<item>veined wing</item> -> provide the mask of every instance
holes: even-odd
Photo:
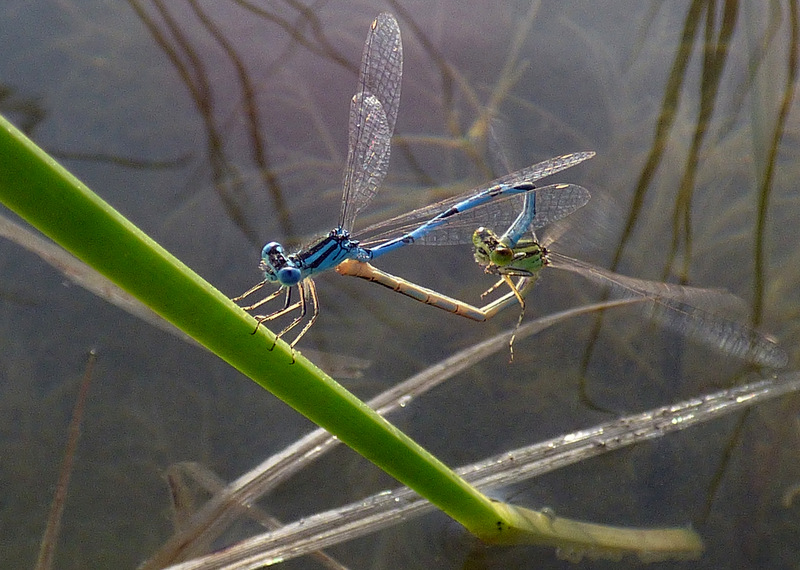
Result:
[[[348,153],[348,165],[345,171],[343,185],[344,191],[340,227],[350,231],[356,215],[371,199],[376,193],[386,174],[389,162],[391,138],[385,113],[382,105],[374,95],[360,92],[353,97],[351,105],[350,147]]]
[[[359,91],[372,94],[380,101],[386,114],[390,134],[393,133],[398,113],[400,99],[403,57],[402,43],[399,26],[393,15],[386,13],[382,13],[374,21],[365,43],[359,79]]]
[[[374,197],[388,170],[391,140],[398,112],[402,72],[402,46],[399,26],[391,14],[383,13],[373,22],[364,46],[357,92],[352,101],[350,110],[348,155],[343,176],[343,191],[340,227],[351,231],[357,213]]]
[[[596,153],[589,151],[570,154],[552,158],[522,169],[461,194],[375,224],[359,232],[359,236],[365,236],[365,243],[370,244],[388,240],[414,229],[424,222],[460,203],[487,190],[504,186],[512,187],[529,184],[578,164],[594,156]],[[516,196],[500,197],[484,205],[460,213],[432,235],[429,240],[420,243],[464,243],[463,239],[459,241],[454,241],[443,238],[437,242],[434,237],[454,224],[459,225],[463,219],[467,223],[474,223],[479,219],[479,224],[490,226],[489,215],[485,209],[494,207],[496,214],[497,228],[505,224],[504,230],[515,219],[522,207],[522,194]],[[568,194],[574,191],[573,198],[585,194],[585,200],[580,205],[584,205],[589,198],[588,191],[578,186],[568,185]],[[554,217],[548,220],[544,213],[534,221],[541,222],[541,227],[559,218]],[[467,243],[471,240],[471,233],[475,225],[466,238]],[[473,212],[470,219],[464,215],[469,212]],[[456,234],[463,237],[465,231],[461,231]],[[539,193],[544,188],[535,190]],[[565,195],[562,200],[568,200]],[[580,207],[576,206],[570,212]]]
[[[420,236],[415,237],[414,244],[433,245],[454,245],[472,242],[472,235],[477,227],[482,226],[490,228],[505,228],[515,220],[519,213],[525,194],[510,194],[492,200],[484,204],[463,210],[444,218],[441,224],[434,227]],[[589,193],[584,187],[568,184],[555,184],[526,191],[526,193],[536,193],[537,212],[530,225],[531,228],[543,227],[572,213],[587,203],[590,197]],[[371,237],[364,242],[367,246],[394,238],[419,227],[419,221],[400,226]],[[442,211],[448,211],[446,205]]]
[[[548,266],[573,272],[604,286],[608,286],[613,296],[623,298],[646,298],[652,301],[639,304],[647,317],[669,329],[712,346],[728,354],[762,365],[780,369],[788,364],[788,356],[779,346],[758,332],[744,325],[711,313],[712,309],[723,310],[740,309],[745,305],[741,299],[723,290],[697,288],[633,278],[614,273],[588,263],[553,252],[547,252]]]

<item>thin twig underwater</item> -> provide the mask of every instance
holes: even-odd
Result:
[[[90,386],[93,375],[97,355],[95,349],[89,352],[83,378],[81,382],[69,425],[67,431],[67,440],[54,496],[41,542],[35,570],[48,570],[53,567],[56,548],[61,528],[61,522],[67,497],[69,484],[72,474],[78,445]]]

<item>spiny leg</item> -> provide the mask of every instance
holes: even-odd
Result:
[[[251,311],[271,301],[281,294],[284,288],[280,286],[277,290],[253,304],[240,307],[246,311]],[[262,281],[241,295],[236,297],[231,298],[232,301],[237,302],[247,297],[256,291],[264,287],[268,283],[267,279]],[[251,334],[255,334],[257,332],[258,328],[265,318],[256,316],[258,320],[256,328]],[[287,289],[287,299],[282,310],[280,311],[285,311],[289,304],[289,289]]]
[[[232,301],[237,302],[247,297],[267,284],[267,280],[265,279],[248,290],[244,293],[236,297],[231,298]],[[247,310],[249,308],[243,307]],[[273,298],[275,297],[270,297]]]
[[[264,298],[251,305],[240,307],[244,310],[251,311],[271,301],[281,294],[284,288],[281,287]],[[263,287],[268,281],[264,280],[241,295],[230,299],[235,302],[243,299]],[[286,292],[287,296],[283,309],[279,311],[282,315],[286,312],[290,302],[290,288],[287,288]],[[256,334],[260,325],[264,320],[268,320],[266,317],[256,316],[257,324],[255,328],[251,334]]]
[[[242,307],[244,310],[249,311],[253,310],[271,301],[281,294],[283,287],[281,287],[266,297],[251,305]],[[288,306],[288,299],[285,305]],[[287,291],[288,294],[288,288]]]
[[[517,297],[512,288],[512,290],[491,303],[487,304],[481,309],[486,315],[487,319],[492,317],[498,312],[514,304],[519,304]],[[521,297],[525,298],[528,293],[532,290],[537,280],[536,275],[528,277],[519,277],[515,286],[517,291]],[[505,282],[501,280],[501,283]]]
[[[482,299],[493,292],[505,283],[509,284],[516,297],[520,299],[521,297],[517,288],[511,284],[507,277],[530,278],[536,274],[525,270],[520,270],[513,268],[499,268],[494,265],[490,265],[485,268],[484,272],[488,274],[500,274],[502,278],[480,295]]]
[[[480,298],[482,299],[490,294],[496,290],[503,284],[505,280],[504,279],[500,279],[493,285],[488,289],[482,293],[481,292]]]
[[[521,309],[520,322],[521,322],[525,309],[525,301],[514,283],[509,275],[503,273],[502,277],[501,282],[505,282],[509,287],[518,301],[520,305]]]
[[[315,322],[319,313],[318,304],[318,299],[314,282],[310,279],[306,279],[297,285],[300,298],[297,302],[292,303],[291,295],[292,287],[282,287],[263,299],[251,305],[242,308],[246,310],[252,310],[261,306],[276,298],[285,289],[285,301],[282,308],[267,315],[255,315],[257,322],[256,327],[252,334],[256,333],[258,329],[264,322],[274,320],[286,315],[299,308],[301,313],[296,317],[276,335],[271,350],[273,350],[278,340],[300,323],[306,315],[309,302],[312,306],[312,317],[290,344],[293,352],[296,344]],[[235,299],[244,298],[262,287],[267,282],[265,281]]]
[[[254,315],[257,321],[256,329],[250,334],[256,334],[260,325],[265,321],[274,319],[290,312],[298,307],[300,303],[291,304],[291,287],[282,287],[269,296],[266,300],[270,300],[278,296],[281,292],[285,291],[285,298],[284,305],[282,308],[267,315]],[[253,306],[264,304],[264,302],[260,302]],[[253,307],[245,307],[245,309],[249,309]]]
[[[312,315],[301,331],[289,345],[292,350],[294,359],[294,347],[297,343],[313,325],[318,317],[319,311],[318,300],[315,283],[312,279],[308,278],[298,284],[298,288],[301,298],[300,302],[302,307],[299,319],[301,319],[305,316],[309,302],[312,308]]]
[[[523,320],[526,306],[525,301],[520,292],[508,274],[503,274],[500,282],[497,283],[505,282],[509,286],[521,307],[519,317],[513,333],[509,341],[510,361],[513,361],[513,344],[516,336],[516,332]],[[496,289],[497,284],[495,286]]]
[[[257,315],[256,318],[258,323],[256,328],[266,321],[270,321],[281,317],[299,308],[301,314],[285,327],[276,335],[270,351],[273,350],[278,340],[300,322],[304,316],[306,311],[304,298],[300,283],[297,285],[301,297],[299,301],[291,303],[291,287],[286,287],[286,299],[283,308],[268,315]]]

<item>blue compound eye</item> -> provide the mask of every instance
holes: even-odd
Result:
[[[262,260],[259,266],[264,272],[265,278],[271,282],[278,282],[282,285],[290,286],[298,283],[301,279],[301,272],[294,264],[284,253],[283,247],[278,242],[271,242],[266,244],[262,250]]]
[[[277,276],[280,283],[285,286],[292,286],[297,284],[301,279],[301,273],[299,269],[295,267],[284,267],[277,271]]]
[[[281,245],[277,242],[269,242],[263,247],[261,257],[262,255],[262,259],[267,260],[272,256],[276,254],[283,255],[283,249]]]

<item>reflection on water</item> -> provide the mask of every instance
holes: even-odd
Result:
[[[258,251],[267,239],[299,244],[336,224],[348,110],[364,29],[380,10],[391,9],[399,18],[405,49],[404,87],[388,181],[361,224],[417,207],[492,176],[486,135],[489,118],[498,114],[510,124],[514,154],[524,164],[578,149],[598,151],[593,163],[563,180],[586,186],[594,197],[562,242],[566,252],[630,275],[729,289],[753,303],[749,323],[776,334],[791,355],[798,332],[797,176],[798,118],[792,105],[797,26],[794,3],[731,2],[644,6],[636,2],[522,7],[452,3],[319,3],[310,8],[290,3],[134,1],[124,4],[54,2],[35,10],[20,0],[0,7],[4,32],[2,111],[23,122],[9,102],[37,111],[27,126],[43,147],[72,155],[137,159],[137,164],[93,160],[65,161],[80,178],[220,289],[235,296],[258,279]],[[163,472],[177,461],[199,461],[229,479],[310,429],[309,423],[214,359],[129,317],[76,287],[63,287],[62,278],[29,254],[3,242],[1,453],[1,482],[2,566],[20,567],[35,559],[85,351],[97,346],[98,361],[56,557],[56,567],[134,566],[170,533]],[[608,419],[579,399],[619,412],[648,408],[737,382],[740,365],[640,322],[634,312],[622,309],[597,320],[577,320],[516,346],[513,365],[502,354],[406,407],[398,425],[452,465]],[[794,402],[790,399],[755,410],[742,421],[724,421],[536,479],[519,502],[551,506],[564,515],[619,524],[694,524],[708,543],[702,566],[785,566],[797,557],[798,506],[781,506],[782,493],[798,481]],[[516,313],[485,324],[468,323],[353,279],[329,275],[319,278],[322,314],[306,340],[308,346],[373,361],[356,391],[366,397],[456,350],[514,324]],[[384,488],[387,481],[353,454],[342,449],[278,491],[262,506],[286,520]],[[336,550],[340,560],[355,567],[394,567],[394,549],[411,552],[420,567],[460,567],[471,545],[452,545],[444,517],[433,517]],[[408,248],[381,261],[381,268],[474,302],[493,280],[481,274],[466,248]],[[529,298],[529,312],[540,314],[596,298],[597,291],[565,275],[547,275]],[[470,554],[478,568],[562,566],[549,550],[515,549]]]

